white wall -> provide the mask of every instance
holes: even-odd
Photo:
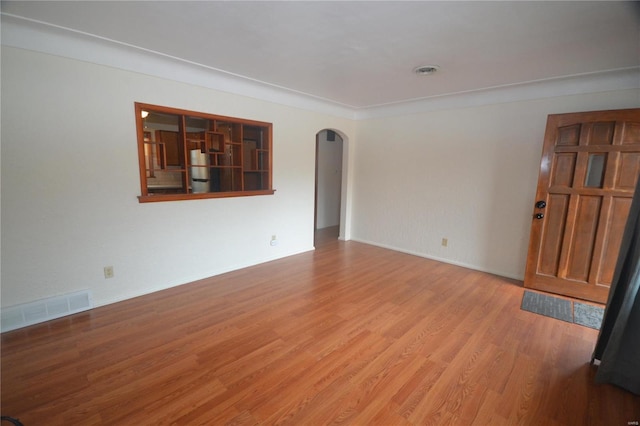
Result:
[[[529,232],[547,114],[580,111],[640,107],[640,91],[626,90],[506,103],[412,114],[389,118],[378,118],[359,121],[357,125],[358,142],[354,154],[354,175],[352,239],[366,242],[520,279],[524,274]],[[448,238],[448,247],[441,246],[442,238]]]
[[[336,128],[348,134],[353,132],[354,123],[350,120],[104,66],[3,46],[2,51],[2,168],[2,306],[9,306],[89,288],[97,306],[170,287],[238,268],[313,249],[315,134],[323,128]],[[135,101],[269,122],[274,124],[274,195],[140,204],[136,197],[140,194],[134,107]],[[107,280],[102,274],[105,265],[114,266],[115,277]],[[273,248],[269,243],[272,234],[278,235],[279,244]]]
[[[317,195],[316,228],[319,229],[340,225],[340,221],[342,172],[343,150],[343,143],[341,137],[336,134],[334,141],[327,141],[327,131],[323,130],[318,135],[317,166]]]

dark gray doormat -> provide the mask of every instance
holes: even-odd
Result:
[[[547,295],[528,291],[525,290],[522,302],[521,309],[568,322],[573,322],[572,305],[570,300],[562,299]]]
[[[600,329],[603,320],[604,308],[592,305],[582,303],[578,302],[574,302],[574,322],[581,325],[595,329]]]
[[[525,291],[522,302],[521,309],[538,314],[577,324],[595,329],[599,329],[603,318],[604,308],[596,306],[573,301],[539,293]]]

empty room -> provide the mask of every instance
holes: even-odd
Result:
[[[548,1],[1,1],[1,231],[1,425],[222,425],[226,424],[361,425],[637,425],[640,420],[640,156],[640,5],[631,1]]]

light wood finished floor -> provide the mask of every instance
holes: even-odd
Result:
[[[595,330],[519,310],[523,289],[519,282],[354,242],[318,239],[317,250],[119,303],[2,335],[2,414],[17,417],[26,425],[176,425],[269,424],[321,425],[330,423],[360,425],[625,425],[640,420],[640,398],[611,385],[593,385],[594,368],[588,364],[597,335]]]

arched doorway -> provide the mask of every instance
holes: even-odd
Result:
[[[330,129],[325,129],[317,133],[316,138],[315,195],[314,230],[314,245],[337,239],[340,234],[342,202],[343,157],[344,141],[339,133]]]

